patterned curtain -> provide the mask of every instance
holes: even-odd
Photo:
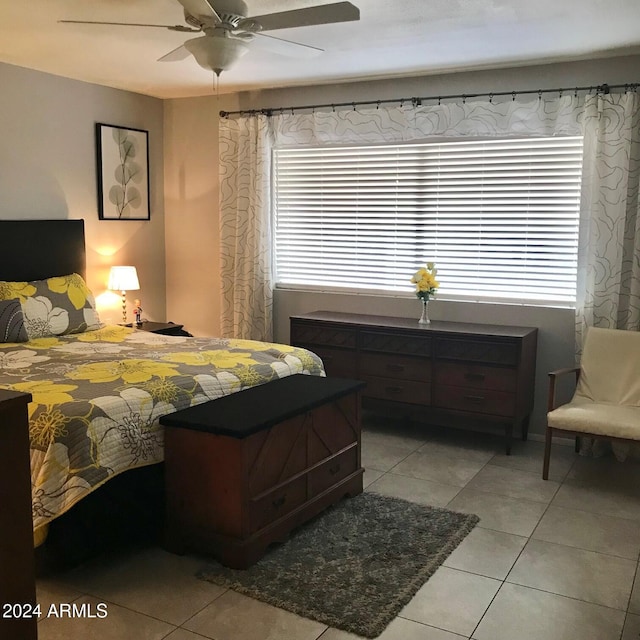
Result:
[[[270,210],[270,156],[272,147],[269,118],[260,116],[234,119],[221,119],[219,130],[220,214],[221,280],[222,297],[221,306],[221,336],[266,341],[272,341],[271,223]]]
[[[508,99],[501,102],[489,100],[473,100],[435,105],[386,107],[307,113],[285,113],[273,116],[272,123],[276,143],[282,145],[396,143],[406,141],[422,140],[432,136],[457,137],[519,135],[581,135],[580,121],[584,106],[584,97],[568,95],[559,98],[537,98],[526,101]]]
[[[640,330],[640,222],[638,212],[638,191],[640,172],[640,119],[637,92],[623,94],[547,97],[530,100],[476,100],[436,105],[388,107],[251,116],[221,120],[220,129],[222,324],[222,335],[256,339],[272,339],[272,317],[270,186],[270,155],[273,145],[302,145],[401,142],[437,136],[452,137],[516,135],[584,135],[584,153],[578,293],[582,294],[576,313],[576,340],[579,353],[584,326],[590,325]]]
[[[580,250],[579,296],[576,319],[576,339],[579,352],[584,331],[587,326],[633,330],[640,330],[640,220],[639,195],[640,173],[640,95],[633,93],[589,96],[585,104],[584,127],[584,150],[581,233]]]
[[[582,337],[587,326],[633,330],[640,331],[640,206],[639,199],[640,165],[640,98],[635,91],[624,94],[590,96],[585,103],[583,181],[578,302],[576,310],[576,344],[578,356],[581,351]],[[611,448],[618,460],[623,461],[629,456],[640,457],[640,446],[583,438],[581,445],[581,455],[604,456]]]

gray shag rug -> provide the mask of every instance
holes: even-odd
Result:
[[[271,547],[262,559],[247,570],[233,570],[214,562],[199,571],[198,577],[330,626],[371,639],[379,635],[479,521],[477,516],[421,505],[367,491],[353,498],[344,500],[295,531],[285,543]]]

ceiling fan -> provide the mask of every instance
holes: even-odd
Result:
[[[178,0],[183,7],[186,25],[173,25],[66,20],[61,23],[87,24],[99,24],[159,28],[165,28],[173,31],[205,34],[190,39],[158,60],[163,62],[183,60],[191,54],[202,68],[214,71],[217,76],[235,64],[239,58],[247,52],[251,43],[260,44],[265,48],[287,55],[298,56],[312,56],[321,53],[322,49],[269,35],[262,32],[298,27],[354,21],[360,18],[359,9],[349,2],[339,2],[250,17],[244,0]]]

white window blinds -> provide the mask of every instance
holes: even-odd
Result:
[[[426,261],[437,263],[441,298],[477,299],[569,304],[575,302],[582,149],[582,137],[501,139],[393,145],[279,149],[274,151],[275,264],[277,286],[342,291],[413,292],[409,279]]]

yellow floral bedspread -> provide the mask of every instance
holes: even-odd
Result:
[[[297,373],[324,375],[321,359],[311,352],[286,345],[240,340],[164,336],[119,326],[108,326],[101,329],[78,334],[36,339],[25,343],[0,344],[0,387],[32,393],[33,401],[29,406],[31,450],[32,495],[34,531],[38,540],[48,523],[113,476],[128,469],[156,463],[163,459],[163,433],[157,419],[163,415],[256,385]]]

